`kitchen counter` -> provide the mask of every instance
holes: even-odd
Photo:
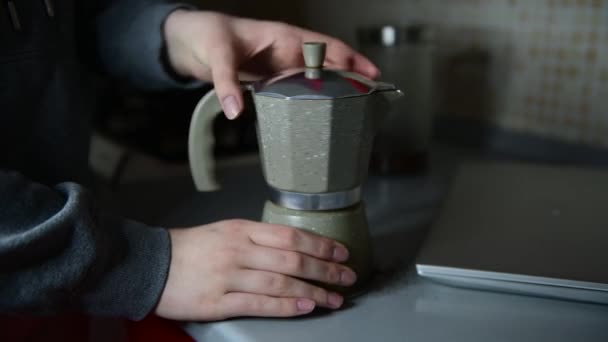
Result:
[[[347,303],[343,309],[334,312],[320,311],[305,317],[285,319],[267,319],[247,318],[208,323],[186,322],[182,325],[186,332],[199,341],[227,342],[264,341],[552,341],[608,341],[608,306],[500,293],[487,292],[450,287],[433,283],[417,276],[413,264],[415,256],[433,219],[440,209],[452,175],[461,161],[487,159],[489,157],[467,149],[454,149],[443,146],[433,151],[431,173],[421,176],[385,177],[370,177],[364,188],[364,193],[375,255],[376,273],[367,293]],[[215,193],[194,193],[190,179],[174,179],[155,183],[153,187],[143,184],[120,189],[123,210],[139,198],[155,198],[154,193],[163,193],[162,200],[150,200],[128,210],[131,215],[153,224],[160,224],[171,227],[197,225],[221,219],[236,218],[259,219],[266,195],[265,186],[258,165],[244,165],[237,168],[228,166],[219,172],[224,178],[222,191]]]

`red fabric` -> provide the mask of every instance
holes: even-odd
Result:
[[[41,317],[19,316],[0,316],[0,342],[29,342],[44,341],[83,342],[89,341],[89,317],[82,315],[61,315],[63,316]],[[194,340],[181,329],[177,323],[151,315],[138,322],[125,321],[127,342],[193,342]]]
[[[141,321],[135,322],[128,322],[127,327],[127,334],[128,342],[158,342],[162,341],[173,342],[193,342],[194,340],[181,329],[176,322],[160,318],[159,316],[150,315]]]
[[[0,316],[0,341],[15,342],[50,341],[77,342],[87,341],[89,332],[88,317],[81,315],[60,315],[62,316],[42,317],[18,316]]]

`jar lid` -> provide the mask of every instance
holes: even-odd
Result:
[[[303,51],[306,67],[286,71],[266,80],[253,83],[253,89],[256,95],[279,98],[298,100],[326,100],[362,96],[368,95],[376,91],[385,90],[395,90],[394,86],[386,83],[378,82],[368,79],[357,73],[339,70],[323,69],[326,47],[325,43],[311,42],[303,44]]]
[[[379,47],[388,48],[400,46],[427,45],[434,43],[434,32],[430,26],[422,24],[414,24],[412,25],[404,26],[388,25],[365,27],[357,29],[357,41],[364,47]]]

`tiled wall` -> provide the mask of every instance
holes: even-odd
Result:
[[[556,138],[608,147],[608,0],[350,0],[314,0],[302,1],[293,5],[277,0],[256,1],[254,5],[236,5],[231,9],[255,16],[285,20],[335,35],[356,46],[356,28],[368,25],[385,24],[430,23],[436,30],[436,88],[434,94],[435,107],[438,114],[488,121],[510,129]]]
[[[480,89],[480,95],[491,97],[484,113],[478,113],[480,118],[494,122],[504,127],[579,142],[608,146],[608,1],[602,0],[463,0],[451,1],[449,6],[440,6],[446,1],[433,1],[436,5],[430,12],[434,22],[441,25],[440,48],[443,62],[460,46],[476,46],[489,55],[485,67],[479,66],[469,73],[478,77],[486,69],[487,90]],[[448,62],[439,80],[446,81],[452,79]],[[451,106],[443,96],[443,111],[448,113]],[[474,113],[454,113],[462,115]],[[452,34],[461,31],[462,35]]]

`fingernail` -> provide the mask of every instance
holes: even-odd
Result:
[[[343,297],[340,295],[336,293],[330,292],[328,295],[327,300],[329,305],[333,308],[340,308],[343,302]]]
[[[308,312],[314,309],[315,305],[315,302],[311,300],[307,299],[298,299],[296,303],[298,310],[304,312]]]
[[[357,278],[355,273],[353,271],[347,270],[345,270],[341,272],[340,277],[340,282],[345,285],[351,285],[355,283]]]
[[[230,120],[235,119],[238,115],[240,111],[239,105],[237,101],[235,96],[231,95],[226,97],[225,97],[222,102],[224,108],[225,114]]]
[[[349,256],[349,253],[347,249],[341,246],[335,246],[333,250],[333,256],[332,256],[335,261],[342,262],[347,260]]]

